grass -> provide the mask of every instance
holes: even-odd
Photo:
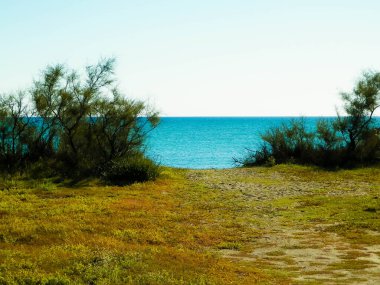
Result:
[[[20,178],[8,178],[0,181],[0,284],[256,284],[282,284],[299,283],[312,284],[330,277],[332,281],[337,276],[347,283],[354,282],[358,278],[375,278],[377,272],[372,270],[377,261],[364,259],[371,255],[365,249],[380,246],[380,168],[368,168],[331,172],[309,167],[281,165],[271,168],[263,168],[205,171],[166,169],[157,182],[139,183],[124,187],[101,186],[95,181],[88,181],[69,187],[63,182],[58,184],[48,180],[24,180]],[[330,260],[308,259],[302,255],[305,249],[315,254],[324,253],[335,257]],[[226,186],[225,182],[237,182]],[[324,272],[319,277],[315,272]]]

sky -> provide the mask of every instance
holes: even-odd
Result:
[[[160,111],[161,116],[333,116],[341,103],[339,92],[350,91],[362,72],[368,70],[380,70],[380,1],[362,0],[260,0],[124,0],[0,0],[0,94],[29,87],[47,65],[61,63],[79,70],[103,57],[116,57],[116,73],[120,88],[127,97],[146,101]]]

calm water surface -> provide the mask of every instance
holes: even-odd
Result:
[[[254,149],[260,145],[260,134],[264,132],[270,127],[279,126],[284,123],[286,124],[296,118],[284,117],[174,117],[163,117],[158,127],[150,133],[147,143],[147,147],[148,155],[163,165],[176,167],[205,169],[208,168],[229,168],[234,166],[233,161],[233,157],[242,157],[246,152],[246,148]],[[311,129],[319,118],[313,117],[303,118],[307,124]]]

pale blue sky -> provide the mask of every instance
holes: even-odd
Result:
[[[351,88],[361,71],[368,69],[380,70],[380,1],[318,0],[261,1],[227,0],[182,1],[178,0],[125,1],[105,0],[33,0],[0,0],[0,92],[6,92],[30,86],[32,81],[47,64],[63,63],[76,69],[97,61],[100,57],[113,56],[117,58],[117,73],[121,89],[130,97],[147,100],[158,108],[163,116],[228,116],[335,115],[335,107],[340,101],[338,93]]]

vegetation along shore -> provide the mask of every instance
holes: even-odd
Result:
[[[45,1],[0,1],[0,285],[315,285],[380,285],[380,67],[379,54],[380,1],[212,1],[208,0],[194,1]]]
[[[0,284],[286,284],[380,284],[380,174],[379,161],[380,139],[373,114],[379,106],[380,73],[365,73],[351,93],[343,94],[345,114],[332,122],[319,122],[315,134],[307,131],[301,121],[269,131],[263,135],[263,146],[239,162],[247,167],[215,170],[176,169],[160,166],[145,156],[143,145],[146,136],[159,122],[158,113],[142,102],[126,99],[118,90],[113,75],[114,59],[106,59],[86,68],[84,78],[60,65],[48,67],[30,90],[2,96],[0,103],[0,169],[2,173],[0,184]]]

